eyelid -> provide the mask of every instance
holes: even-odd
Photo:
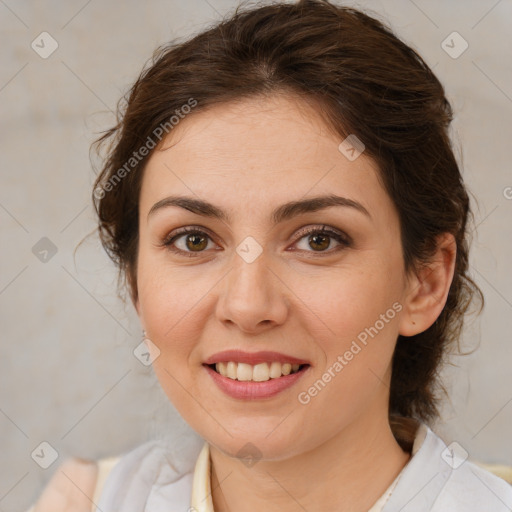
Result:
[[[172,240],[184,234],[200,232],[205,234],[209,236],[213,240],[215,240],[215,237],[208,228],[203,227],[205,226],[193,225],[189,225],[173,230],[168,234],[164,237],[161,245],[166,245]]]
[[[301,229],[294,234],[294,238],[298,240],[304,236],[309,234],[318,232],[336,235],[343,239],[346,244],[351,244],[352,240],[346,233],[342,231],[325,224],[321,224],[323,225],[309,226]]]
[[[300,249],[297,251],[321,255],[330,255],[335,253],[342,248],[352,246],[352,239],[344,232],[325,224],[318,225],[312,225],[302,228],[295,232],[293,236],[294,240],[293,245],[297,244],[301,239],[310,234],[321,233],[325,234],[336,241],[340,245],[336,248],[327,250],[328,251],[304,251]],[[167,247],[169,251],[190,257],[196,254],[206,253],[206,251],[199,251],[195,253],[192,251],[184,251],[173,246],[175,240],[189,233],[206,235],[213,242],[218,245],[215,239],[216,237],[211,233],[209,229],[198,225],[190,225],[175,229],[163,239],[159,246]]]

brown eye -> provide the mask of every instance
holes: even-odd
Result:
[[[331,229],[327,229],[326,226],[319,228],[308,228],[299,232],[299,239],[297,243],[298,245],[304,238],[306,242],[302,247],[298,246],[299,250],[306,252],[324,253],[329,254],[350,246],[351,242],[350,238],[342,233]],[[338,246],[331,250],[328,250],[333,239]]]
[[[309,237],[310,242],[309,243],[310,247],[314,249],[318,249],[322,251],[328,248],[330,244],[329,236],[327,236],[323,234],[314,234]]]
[[[174,232],[165,240],[163,241],[162,246],[166,246],[169,251],[187,256],[193,256],[193,253],[199,253],[204,252],[212,238],[205,232],[196,228],[187,227]]]
[[[208,244],[207,237],[202,236],[198,234],[188,234],[185,238],[186,247],[193,251],[200,251],[206,248]]]

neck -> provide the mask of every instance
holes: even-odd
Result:
[[[287,512],[295,511],[300,507],[311,512],[335,509],[340,512],[367,511],[386,490],[410,459],[410,454],[402,449],[393,435],[386,414],[380,417],[364,418],[348,426],[335,436],[314,449],[285,460],[261,460],[251,467],[246,467],[237,459],[232,458],[210,445],[212,467],[211,484],[214,512],[252,512],[256,510]]]

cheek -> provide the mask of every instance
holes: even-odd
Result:
[[[298,297],[308,297],[305,301],[309,309],[307,330],[313,335],[313,339],[323,357],[315,373],[301,388],[304,393],[302,403],[309,401],[311,415],[321,414],[336,424],[364,409],[376,394],[385,391],[387,376],[398,333],[398,319],[402,306],[397,300],[400,296],[399,280],[388,266],[384,272],[385,265],[372,265],[344,270],[338,274],[331,274],[328,279],[317,280],[314,288],[315,292],[311,294],[311,283],[301,279],[297,292]],[[328,403],[339,403],[340,409],[329,409]]]
[[[400,296],[399,280],[393,277],[391,269],[379,265],[373,264],[365,267],[361,266],[340,269],[321,276],[317,275],[314,279],[305,277],[297,280],[293,286],[294,293],[300,300],[304,313],[303,317],[308,319],[308,330],[322,340],[329,352],[342,349],[361,333],[377,324],[378,330],[388,331],[389,326],[397,315],[393,305]],[[381,314],[385,317],[385,329],[382,325]]]
[[[162,254],[157,257],[147,257],[141,255],[138,270],[138,285],[141,316],[146,326],[147,332],[151,334],[153,342],[163,349],[170,344],[175,347],[182,345],[181,341],[191,337],[201,324],[197,320],[197,312],[201,307],[201,302],[208,293],[213,285],[208,283],[208,273],[199,273],[192,267],[179,267],[170,265]]]

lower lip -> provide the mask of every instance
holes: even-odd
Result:
[[[261,382],[249,381],[240,381],[228,378],[223,376],[208,366],[204,365],[212,379],[223,392],[233,398],[245,400],[249,400],[270,398],[289,388],[295,384],[309,368],[309,365],[295,373]]]

